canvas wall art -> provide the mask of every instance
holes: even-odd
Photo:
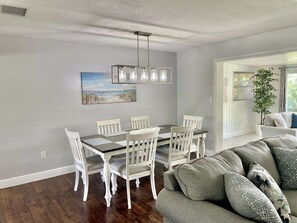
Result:
[[[112,84],[111,77],[110,73],[94,72],[81,72],[82,100],[82,104],[88,105],[91,104],[117,103],[132,102],[136,102],[136,85],[132,84]]]

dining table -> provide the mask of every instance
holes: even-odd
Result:
[[[104,162],[103,171],[103,177],[105,185],[105,198],[107,207],[110,207],[111,199],[112,198],[110,184],[110,161],[112,157],[123,154],[126,154],[126,136],[130,130],[123,130],[121,131],[115,132],[107,134],[98,134],[87,136],[81,137],[81,141],[84,148],[91,151],[96,154],[100,155]],[[160,129],[157,141],[157,147],[171,143],[170,142],[171,128],[172,127],[177,125],[166,124],[164,125],[160,125],[158,126]],[[207,136],[208,130],[196,129],[193,135],[193,140],[198,139],[199,145],[204,157],[205,149],[205,140]]]

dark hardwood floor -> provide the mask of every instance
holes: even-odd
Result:
[[[141,178],[140,188],[136,188],[135,181],[131,181],[131,189],[132,209],[128,210],[127,205],[125,181],[118,176],[118,191],[112,198],[111,205],[108,209],[104,198],[105,192],[105,187],[99,174],[90,175],[89,193],[87,202],[83,202],[83,186],[81,180],[77,192],[73,191],[74,181],[74,173],[69,174],[40,181],[9,188],[0,190],[0,223],[65,223],[72,222],[76,223],[93,222],[103,223],[108,222],[122,223],[131,222],[162,222],[162,217],[156,209],[156,202],[153,198],[150,185],[149,177]],[[164,170],[162,165],[156,163],[155,175],[157,194],[163,187],[163,174]]]

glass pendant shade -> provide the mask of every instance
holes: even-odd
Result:
[[[172,68],[170,67],[142,67],[127,65],[113,65],[112,68],[112,83],[117,84],[135,84],[135,83],[139,84],[143,83],[156,84],[172,84]]]
[[[148,74],[145,68],[141,68],[141,81],[145,82],[148,81]]]

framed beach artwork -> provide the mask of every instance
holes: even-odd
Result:
[[[110,73],[96,72],[81,72],[82,99],[82,104],[86,105],[95,104],[115,103],[134,102],[136,101],[136,85],[132,84],[112,84],[111,77]]]

